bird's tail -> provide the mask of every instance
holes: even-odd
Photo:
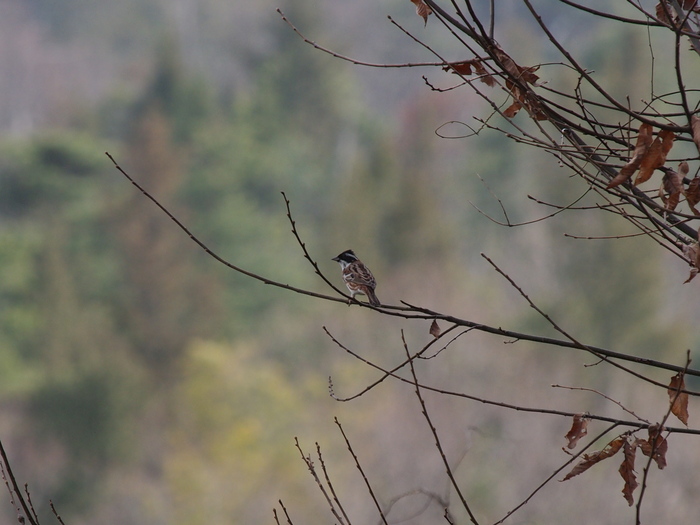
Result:
[[[367,290],[367,295],[369,302],[372,306],[380,306],[381,304],[375,293],[372,289],[368,287]]]

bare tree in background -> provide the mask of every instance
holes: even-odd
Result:
[[[685,78],[700,56],[700,9],[694,0],[664,0],[651,6],[629,0],[625,4],[631,14],[622,16],[567,0],[536,3],[522,0],[522,4],[561,60],[544,64],[520,64],[515,50],[504,48],[497,41],[499,26],[499,2],[411,0],[430,30],[450,32],[464,59],[456,62],[444,59],[443,50],[433,49],[399,25],[418,45],[428,48],[435,56],[434,63],[374,64],[344,56],[310,40],[282,15],[303,40],[324,52],[359,65],[380,67],[439,67],[456,80],[451,89],[472,89],[489,104],[493,112],[470,127],[481,132],[492,130],[522,144],[547,151],[584,182],[597,201],[586,213],[609,212],[631,224],[637,235],[650,237],[659,247],[687,262],[690,269],[687,281],[693,280],[700,268],[698,237],[700,190],[700,90],[687,87]],[[429,342],[415,349],[403,338],[406,359],[389,369],[367,360],[326,330],[330,341],[383,375],[351,398],[335,398],[345,402],[365,395],[386,379],[410,384],[444,466],[451,490],[419,489],[429,504],[444,508],[444,523],[457,523],[457,510],[474,524],[484,523],[478,500],[472,500],[455,475],[457,465],[447,459],[440,433],[425,402],[424,393],[461,398],[513,411],[551,414],[568,420],[565,442],[572,456],[545,479],[531,482],[528,497],[508,511],[496,524],[518,513],[546,484],[583,474],[592,466],[605,460],[618,462],[623,496],[634,509],[634,522],[643,523],[644,497],[652,467],[664,469],[672,434],[700,435],[700,430],[688,427],[688,398],[700,393],[685,387],[686,376],[700,376],[700,370],[691,367],[689,352],[683,365],[659,361],[612,349],[592,346],[570,334],[528,296],[526,290],[488,257],[484,257],[560,335],[556,339],[483,324],[413,304],[372,306],[355,300],[323,274],[296,227],[290,202],[285,198],[288,218],[303,255],[328,288],[330,295],[288,285],[236,266],[214,253],[111,158],[117,168],[215,260],[248,277],[323,301],[348,302],[384,315],[431,322]],[[480,331],[493,336],[583,351],[637,381],[653,385],[655,396],[668,398],[668,409],[652,422],[639,417],[634,409],[606,396],[607,401],[619,404],[629,418],[621,419],[600,415],[510,404],[461,391],[452,391],[422,382],[414,365],[417,360],[435,357],[467,331]],[[618,32],[622,27],[641,34],[649,44],[651,55],[646,95],[640,101],[614,95],[554,32],[537,6],[555,4],[586,13]],[[351,522],[327,470],[320,446],[313,457],[296,445],[338,524]],[[401,494],[388,501],[377,494],[340,422],[335,422],[365,483],[379,523],[391,523],[394,503],[413,494]],[[8,488],[31,524],[35,522],[12,475]],[[294,523],[292,506],[281,504],[274,512],[276,523]],[[576,204],[550,204],[552,215],[578,208]],[[605,424],[596,436],[586,436],[591,420]],[[668,381],[655,380],[646,370],[657,370],[668,374]],[[667,83],[672,78],[674,87],[659,91],[656,86]],[[504,225],[512,225],[504,208]],[[3,454],[6,471],[12,472]]]

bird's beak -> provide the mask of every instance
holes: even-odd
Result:
[[[339,258],[337,257],[335,257],[330,260],[332,260],[338,262],[339,262]]]

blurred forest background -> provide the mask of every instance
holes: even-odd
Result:
[[[307,454],[320,442],[337,488],[359,523],[373,523],[377,515],[332,420],[340,418],[378,493],[387,501],[415,488],[448,492],[442,467],[409,386],[389,383],[353,402],[338,403],[328,396],[328,375],[338,395],[351,395],[378,375],[337,348],[321,330],[324,325],[346,345],[390,367],[403,359],[399,329],[416,349],[429,340],[428,325],[376,316],[365,310],[319,302],[246,279],[217,264],[114,170],[105,150],[184,222],[200,239],[235,264],[283,282],[324,291],[291,236],[280,191],[286,192],[301,234],[327,275],[340,276],[332,257],[352,247],[377,276],[379,298],[390,305],[404,300],[489,324],[550,334],[549,329],[478,255],[484,251],[514,277],[541,306],[584,342],[682,364],[686,348],[697,354],[697,281],[683,286],[688,266],[661,253],[649,239],[575,240],[562,234],[613,235],[627,233],[613,217],[572,213],[526,227],[506,228],[491,222],[469,203],[498,218],[500,208],[479,177],[503,200],[514,222],[548,214],[526,196],[566,204],[586,189],[551,157],[485,131],[464,140],[441,139],[434,133],[443,123],[488,116],[490,109],[469,90],[434,93],[420,77],[447,88],[455,79],[440,70],[362,68],[325,55],[302,42],[274,11],[278,6],[306,36],[343,54],[379,64],[436,60],[387,21],[388,14],[453,60],[468,59],[436,23],[425,28],[409,0],[119,0],[0,0],[0,434],[20,481],[28,483],[41,518],[52,523],[47,501],[52,498],[66,524],[208,524],[268,523],[280,497],[298,523],[325,523],[331,518],[293,443],[296,435]],[[572,366],[571,354],[469,335],[420,368],[424,381],[508,402],[620,415],[618,408],[589,393],[551,390],[551,383],[584,385],[602,390],[624,403],[652,393],[644,415],[656,421],[668,402],[649,386],[624,384],[609,368]],[[561,451],[568,423],[551,417],[516,414],[471,402],[428,398],[468,492],[497,519],[567,458]],[[633,97],[650,64],[646,42],[583,23],[585,18],[551,9],[550,27],[568,36],[591,70]],[[548,516],[553,524],[576,514],[581,523],[619,522],[630,515],[614,465],[600,465],[589,477],[551,485],[518,516],[521,524]],[[697,518],[690,495],[700,493],[698,454],[674,435],[667,472],[654,473],[648,522]],[[533,23],[515,3],[502,11],[500,42],[520,51],[519,63],[545,62],[548,52]],[[391,512],[408,517],[421,502],[405,499]],[[437,507],[406,523],[435,523],[442,514]],[[8,499],[0,508],[3,524],[17,519]],[[442,134],[467,135],[467,127],[452,123]]]

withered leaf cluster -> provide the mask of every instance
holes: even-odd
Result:
[[[644,123],[640,127],[634,151],[630,160],[608,184],[606,189],[612,189],[627,181],[639,170],[634,182],[636,186],[650,179],[655,170],[664,166],[667,156],[673,145],[675,138],[674,133],[667,130],[660,130],[654,139],[651,125]]]
[[[505,80],[505,85],[513,100],[511,104],[503,111],[503,115],[508,118],[513,118],[524,107],[534,120],[547,120],[538,97],[526,86],[530,85],[536,86],[539,78],[536,72],[540,66],[521,67],[506,53],[495,44],[491,50],[496,59],[508,75]],[[443,71],[450,71],[461,76],[469,76],[475,73],[479,76],[479,80],[490,87],[496,86],[497,82],[493,75],[489,73],[483,65],[484,59],[476,58],[470,60],[451,63],[443,67]]]
[[[630,506],[634,504],[633,493],[638,485],[635,472],[636,449],[641,450],[642,454],[654,461],[659,469],[663,469],[666,465],[666,455],[668,448],[668,442],[662,434],[663,428],[659,423],[648,427],[648,439],[632,438],[632,433],[627,432],[616,437],[600,450],[589,454],[583,454],[582,458],[561,481],[566,481],[586,471],[597,463],[614,456],[623,449],[623,459],[618,471],[624,482],[622,491],[623,495]],[[683,391],[685,387],[683,374],[679,372],[669,382],[668,389],[670,412],[686,425],[688,421],[688,395]],[[573,418],[572,426],[565,436],[569,450],[575,448],[579,440],[587,435],[588,417],[582,414],[576,414]]]
[[[658,19],[662,22],[675,25],[679,22],[678,15],[674,7],[672,0],[660,0],[655,7],[655,12]],[[697,0],[680,0],[678,3],[683,11],[687,11],[700,12],[700,8],[697,4]]]
[[[479,76],[479,80],[491,87],[496,86],[496,82],[492,75],[488,73],[483,64],[483,59],[479,58],[460,62],[450,63],[449,65],[443,66],[443,71],[452,71],[453,74],[457,74],[463,76],[469,76],[475,73]]]
[[[677,171],[665,165],[668,154],[673,147],[675,136],[673,132],[663,129],[659,130],[655,138],[652,126],[644,122],[639,128],[634,150],[631,157],[618,173],[607,185],[607,189],[613,189],[628,181],[637,173],[634,182],[635,186],[643,183],[649,180],[657,168],[664,173],[658,192],[658,196],[666,211],[675,211],[681,201],[681,197],[684,197],[690,212],[694,215],[700,217],[700,210],[696,207],[700,201],[700,177],[696,174],[691,180],[689,176],[690,168],[688,162],[682,160],[678,165]],[[683,245],[682,250],[691,267],[690,275],[685,282],[689,282],[698,274],[700,267],[700,247],[697,242],[690,245]],[[700,117],[694,115],[691,119],[691,125],[693,136],[693,140],[700,152]]]
[[[623,450],[623,460],[618,471],[624,482],[622,493],[630,507],[634,502],[632,494],[638,485],[634,468],[637,449],[641,450],[644,455],[653,459],[660,470],[666,466],[667,441],[661,434],[660,428],[655,425],[648,428],[649,435],[647,439],[637,438],[633,440],[629,434],[620,435],[607,444],[603,449],[589,454],[584,454],[582,460],[574,466],[572,470],[566,475],[562,481],[568,480],[586,471],[594,465],[617,454],[621,450]]]

